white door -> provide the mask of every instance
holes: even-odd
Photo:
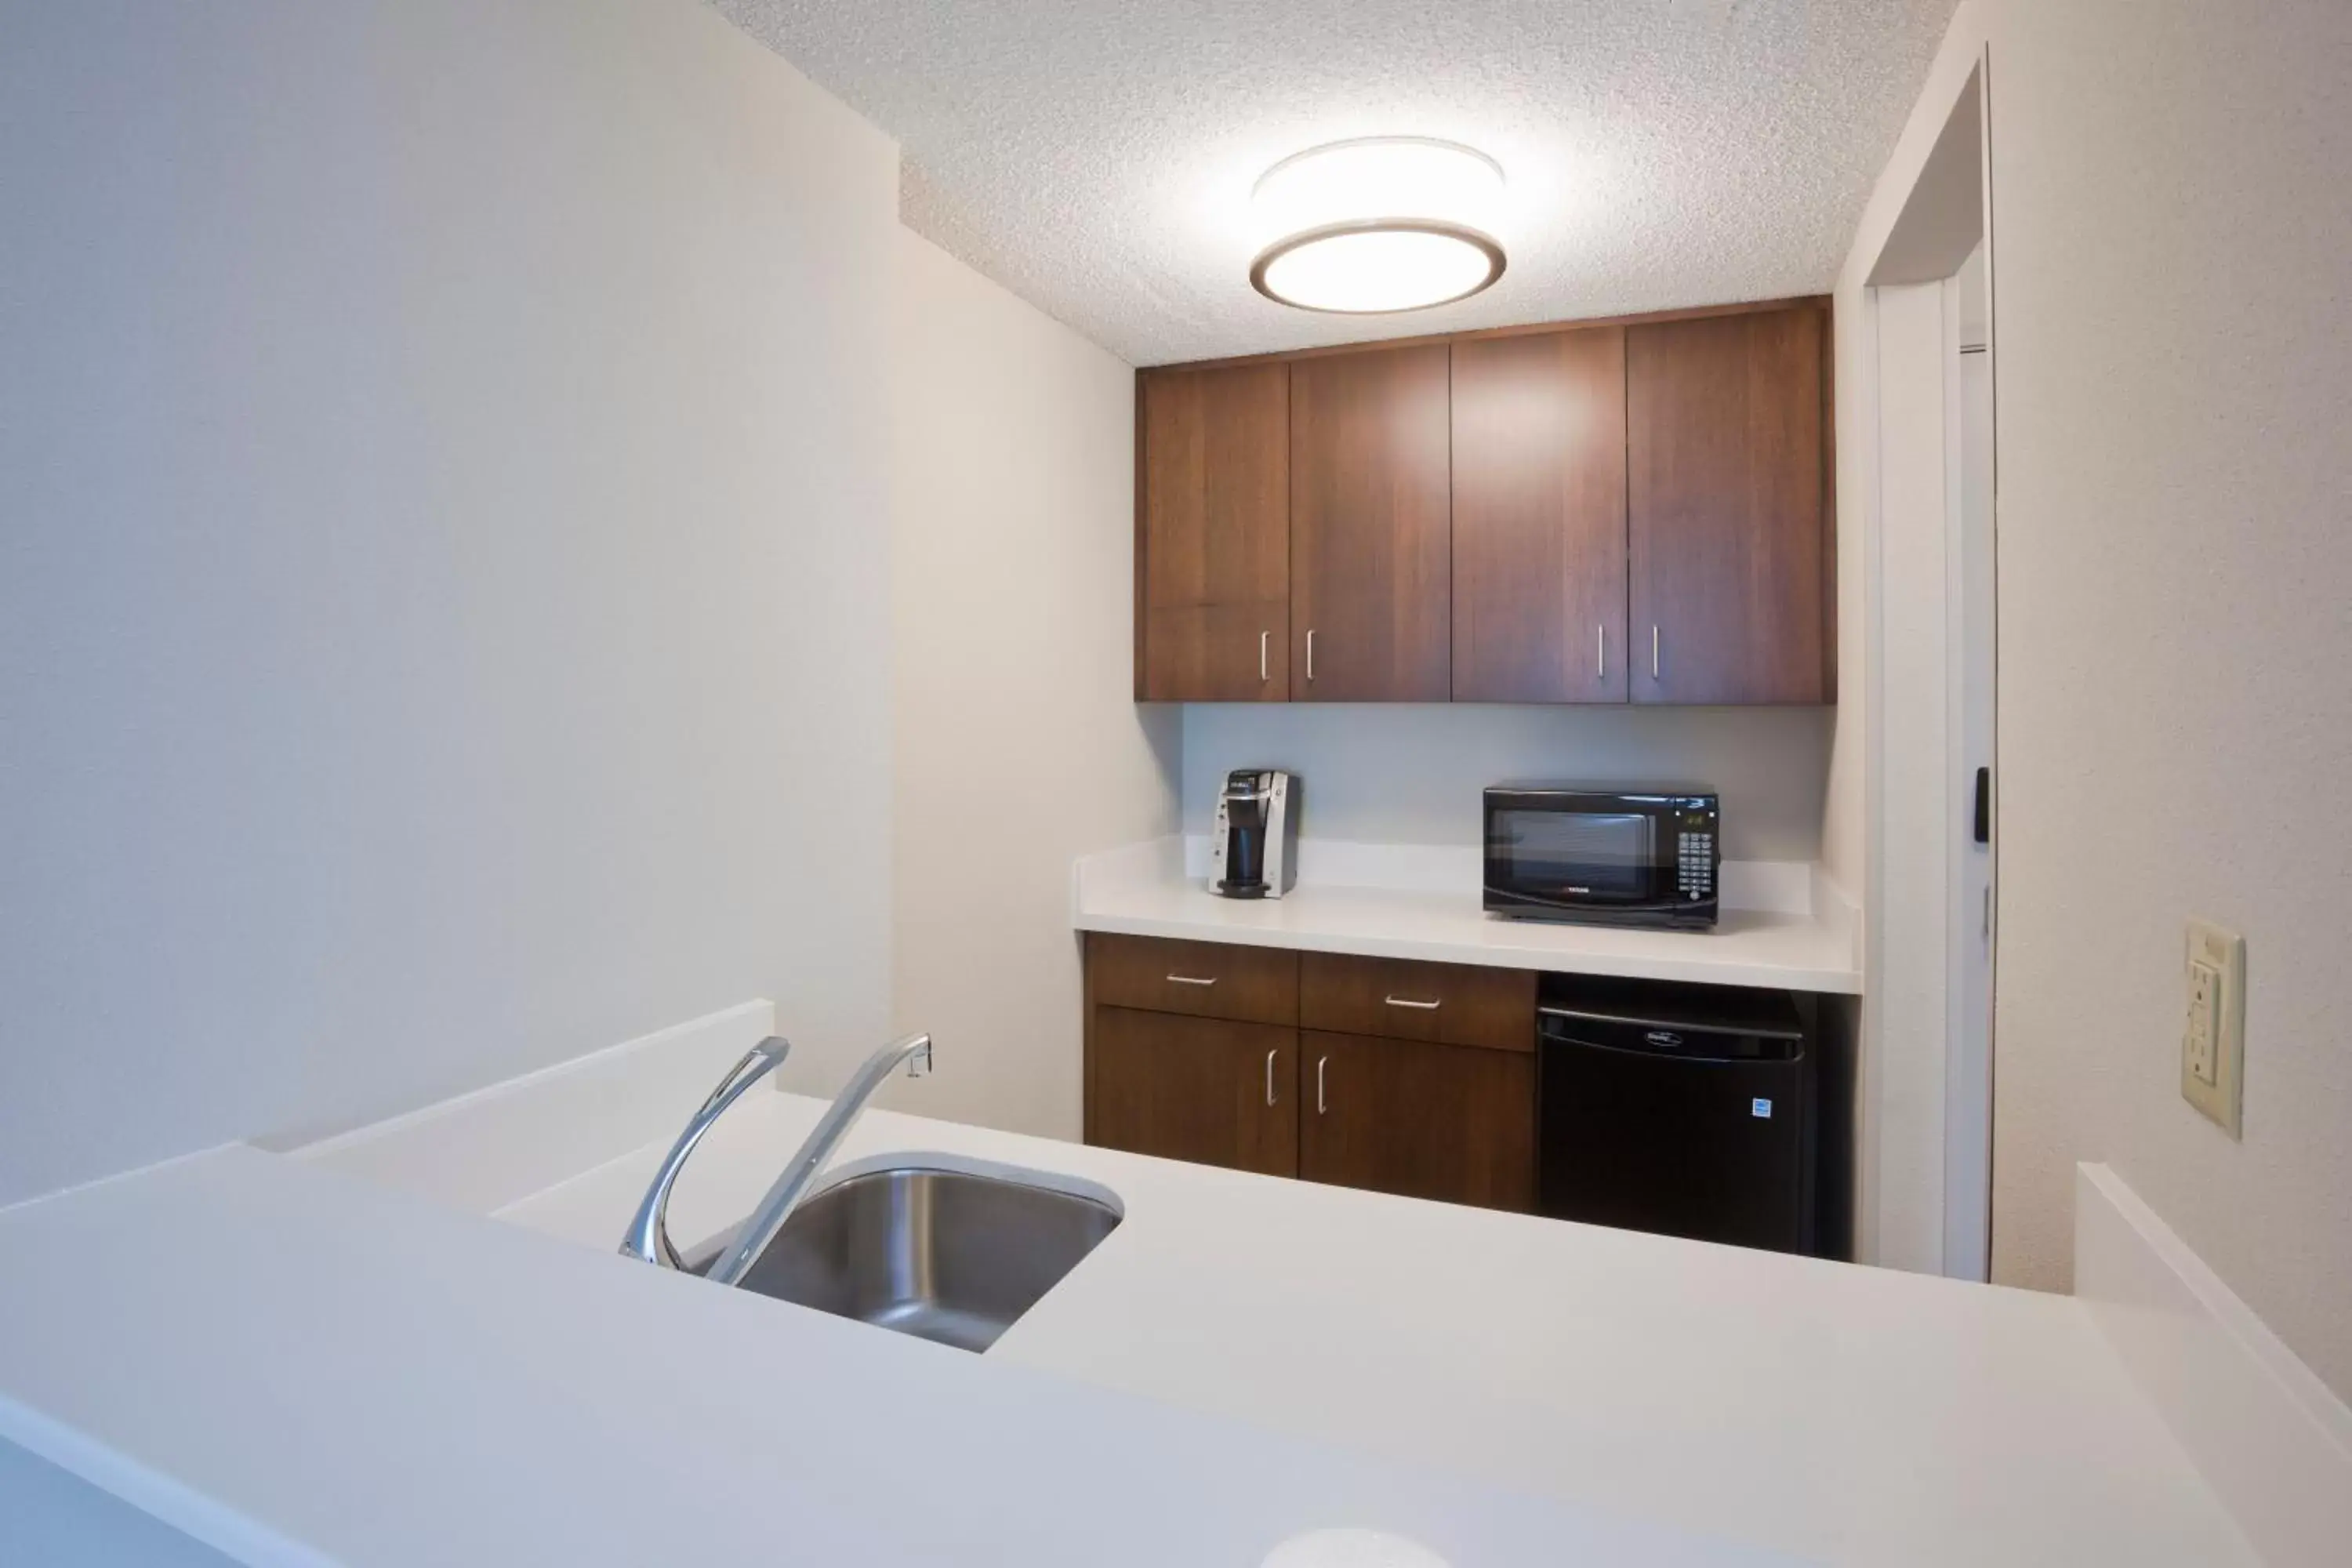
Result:
[[[1993,376],[1984,251],[1980,244],[1958,274],[1945,283],[1948,355],[1948,644],[1951,683],[1948,699],[1949,795],[1948,1028],[1946,1096],[1944,1273],[1954,1278],[1989,1278],[1991,1085],[1993,856],[1991,839],[1995,699]]]

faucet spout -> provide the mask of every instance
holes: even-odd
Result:
[[[702,1104],[668,1152],[630,1225],[620,1250],[625,1256],[675,1269],[684,1266],[667,1231],[666,1212],[671,1190],[687,1160],[709,1127],[756,1082],[785,1059],[792,1047],[779,1037],[768,1037],[740,1059]]]
[[[844,1089],[706,1277],[723,1285],[737,1286],[801,1201],[864,1110],[866,1103],[887,1078],[904,1064],[910,1077],[925,1077],[932,1066],[932,1041],[928,1034],[916,1034],[890,1044],[870,1057]]]

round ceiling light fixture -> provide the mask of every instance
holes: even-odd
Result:
[[[1467,298],[1492,285],[1506,268],[1506,254],[1489,231],[1503,190],[1504,174],[1492,158],[1459,143],[1418,137],[1376,137],[1337,142],[1307,150],[1275,164],[1257,183],[1251,200],[1264,232],[1276,236],[1255,258],[1249,275],[1255,289],[1279,303],[1318,311],[1370,314],[1420,310]]]

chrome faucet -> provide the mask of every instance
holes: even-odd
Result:
[[[791,1049],[788,1040],[769,1036],[737,1062],[697,1111],[666,1157],[629,1226],[620,1249],[623,1255],[673,1268],[684,1266],[667,1232],[666,1211],[670,1191],[686,1160],[709,1128],[753,1084],[783,1061]]]
[[[887,1046],[869,1058],[838,1096],[705,1278],[723,1285],[737,1286],[780,1229],[856,1121],[874,1092],[903,1063],[911,1078],[922,1078],[931,1068],[932,1040],[928,1034],[917,1034]]]

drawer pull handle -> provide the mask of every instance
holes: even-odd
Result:
[[[1171,973],[1164,976],[1169,983],[1182,984],[1203,986],[1212,986],[1218,982],[1216,976],[1199,977]]]
[[[1279,1047],[1268,1051],[1265,1062],[1265,1102],[1268,1107],[1276,1105],[1275,1081],[1275,1066]]]
[[[1325,1071],[1328,1062],[1328,1057],[1319,1058],[1317,1066],[1317,1110],[1318,1116],[1326,1112]]]
[[[1390,995],[1385,997],[1386,1005],[1416,1010],[1432,1011],[1438,1009],[1442,1005],[1442,1000],[1418,1000]]]

